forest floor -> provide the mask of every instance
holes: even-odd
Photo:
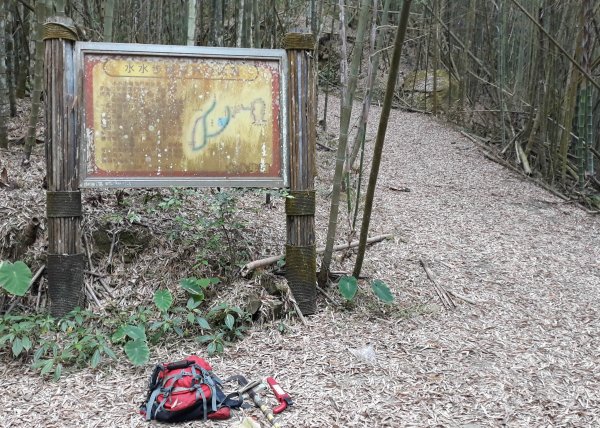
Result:
[[[284,427],[393,427],[416,426],[480,427],[495,426],[529,427],[600,426],[600,218],[562,200],[490,160],[462,134],[429,116],[392,110],[373,214],[371,235],[392,234],[394,238],[369,246],[362,275],[386,281],[397,300],[389,306],[378,302],[363,286],[353,305],[333,304],[319,295],[318,314],[308,317],[306,326],[295,318],[255,324],[245,338],[209,360],[220,377],[241,373],[250,378],[275,376],[294,398],[294,404],[280,416]],[[151,363],[177,360],[191,353],[206,356],[204,347],[189,339],[162,344],[152,350],[150,365],[134,369],[124,358],[98,368],[67,371],[59,381],[44,380],[29,367],[7,362],[0,369],[0,378],[6,392],[0,396],[0,426],[72,427],[76,426],[119,427],[147,426],[136,410],[144,397]],[[124,299],[150,300],[153,281],[144,274],[158,264],[164,267],[163,281],[178,281],[183,264],[177,248],[161,253],[149,248],[130,264],[114,266],[111,276]],[[253,255],[259,258],[282,253],[285,236],[285,219],[282,199],[275,199],[272,209],[263,208],[264,193],[251,193],[243,198],[242,208],[252,219]],[[0,191],[3,225],[15,220],[22,212],[44,218],[44,193],[40,185],[43,167],[42,149],[38,147],[31,174],[39,174],[33,184],[22,177],[20,197],[3,198],[9,191]],[[335,152],[318,151],[317,208],[317,245],[324,243]],[[426,261],[437,284],[471,302],[455,297],[456,309],[444,309],[420,261]],[[330,97],[328,131],[332,141],[337,134],[339,100]],[[333,271],[352,271],[354,252],[335,253]],[[16,149],[0,153],[2,162],[16,169]],[[231,421],[202,423],[214,427],[234,426],[243,414],[237,411]],[[379,109],[373,108],[368,136],[372,140],[377,128]],[[256,289],[256,281],[239,279],[231,289]],[[345,212],[340,216],[340,243],[349,236]],[[110,204],[96,208],[86,207],[86,216],[100,215]],[[105,201],[110,201],[114,192],[105,192]],[[252,411],[266,428],[265,419]],[[160,236],[160,226],[152,232]]]

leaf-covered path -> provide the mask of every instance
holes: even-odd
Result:
[[[253,328],[247,338],[211,360],[220,376],[241,373],[253,378],[274,375],[291,393],[296,403],[281,416],[285,427],[396,427],[411,426],[490,427],[600,426],[600,219],[564,202],[485,158],[476,147],[457,132],[425,116],[393,111],[379,182],[371,234],[392,233],[395,239],[369,247],[362,274],[387,281],[397,299],[393,306],[380,305],[369,293],[358,294],[356,309],[344,310],[320,300],[319,313],[309,318],[307,327],[296,321],[288,322],[286,334],[280,334],[275,325]],[[69,373],[58,382],[42,381],[35,372],[12,364],[2,367],[0,376],[6,392],[0,398],[1,426],[73,427],[78,426],[147,426],[135,411],[144,394],[150,367],[135,369],[122,362],[107,368]],[[317,187],[319,201],[318,244],[323,244],[334,153],[319,152],[320,176]],[[439,285],[473,301],[474,305],[455,298],[456,310],[445,311],[419,261],[426,260]],[[191,341],[162,347],[152,355],[153,361],[176,360],[189,353],[202,353],[205,349]],[[270,213],[262,227],[282,230],[282,206]],[[354,258],[335,257],[334,270],[351,270]],[[378,118],[373,117],[369,135],[374,135]],[[234,420],[205,426],[234,426]],[[335,126],[335,115],[330,115],[329,126]],[[329,111],[338,111],[334,99]],[[265,248],[265,257],[274,250]]]

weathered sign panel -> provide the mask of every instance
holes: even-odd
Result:
[[[76,47],[76,63],[78,67],[79,101],[82,105],[81,186],[87,187],[206,186],[250,186],[281,187],[287,185],[288,172],[286,90],[286,56],[283,50],[230,49],[126,44],[78,43]]]

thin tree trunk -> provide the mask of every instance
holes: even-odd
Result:
[[[24,164],[29,164],[31,153],[36,141],[36,132],[41,100],[41,95],[43,88],[43,70],[45,51],[44,52],[43,30],[43,26],[45,19],[45,6],[42,1],[37,1],[35,8],[36,18],[37,22],[33,36],[35,40],[35,64],[33,76],[33,90],[31,98],[31,110],[30,114],[27,138],[24,149]]]
[[[360,236],[357,257],[353,271],[353,277],[358,278],[360,274],[364,257],[374,198],[375,190],[386,132],[398,74],[400,60],[410,12],[411,0],[405,0],[402,8],[399,25],[396,36],[386,91],[381,114],[375,145],[369,181],[367,191]]]
[[[250,47],[251,39],[251,13],[252,7],[251,0],[246,0],[244,4],[243,15],[243,32],[242,47]]]
[[[6,68],[6,76],[8,96],[10,108],[10,117],[15,117],[17,113],[14,76],[14,59],[15,55],[14,50],[14,40],[12,32],[12,29],[14,25],[14,20],[10,20],[9,11],[7,10],[5,20],[7,24],[12,21],[6,29]]]
[[[187,33],[187,45],[191,46],[195,46],[196,36],[196,0],[188,0],[188,10]]]
[[[29,73],[29,51],[28,40],[27,38],[29,34],[29,10],[25,8],[22,15],[19,10],[20,5],[16,4],[14,9],[17,17],[21,25],[20,31],[18,31],[19,36],[17,39],[19,45],[16,46],[16,54],[14,63],[17,74],[15,77],[15,85],[16,97],[20,99],[24,98],[26,94],[26,89]],[[8,8],[8,2],[5,7]]]
[[[575,58],[571,56],[553,36],[539,24],[533,16],[516,0],[511,0],[542,32],[543,32],[550,42],[556,46],[561,52],[564,56],[568,58],[575,67],[587,78],[590,83],[600,90],[600,85],[581,65]]]
[[[253,26],[253,46],[251,47],[257,48],[261,48],[260,40],[261,40],[260,24],[259,7],[259,2],[255,0],[252,0],[252,4]]]
[[[327,235],[326,244],[326,250],[324,254],[319,275],[319,280],[320,284],[325,285],[328,278],[337,227],[337,223],[339,211],[339,203],[342,185],[344,164],[346,159],[346,154],[350,119],[351,115],[353,98],[357,83],[365,32],[368,20],[369,8],[369,0],[361,0],[360,14],[348,83],[342,101],[342,108],[340,122],[340,135],[339,139],[331,200],[331,205]],[[340,0],[340,16],[343,20],[344,9],[343,0]],[[342,58],[342,64],[346,63],[346,58]],[[339,25],[344,26],[343,21]]]
[[[438,81],[437,76],[439,65],[439,42],[440,38],[439,25],[438,20],[440,20],[439,15],[439,0],[433,0],[433,14],[435,23],[434,26],[434,34],[432,58],[433,76],[433,88],[432,97],[433,95],[432,111],[433,115],[438,115],[438,96],[437,92],[438,86]]]
[[[581,73],[572,63],[569,68],[569,72],[567,80],[567,89],[563,109],[564,113],[562,123],[562,129],[560,141],[560,159],[561,163],[560,172],[562,184],[566,186],[566,175],[568,164],[568,154],[570,143],[572,139],[571,133],[574,115],[576,110],[577,90],[581,77]],[[577,57],[581,50],[582,29],[580,30],[576,41],[575,56]]]
[[[213,0],[213,6],[212,39],[212,46],[223,46],[223,13],[222,4],[221,0]]]
[[[5,60],[6,56],[5,34],[6,14],[8,0],[0,0],[0,148],[8,148],[7,124],[10,114],[10,105],[8,93],[8,89]]]
[[[104,17],[104,42],[113,42],[113,30],[114,0],[106,0],[105,4]]]
[[[318,39],[319,19],[319,17],[317,13],[316,1],[314,0],[310,0],[309,4],[310,10],[310,26],[312,34]],[[322,2],[320,2],[321,7],[322,6]]]
[[[591,149],[593,146],[593,111],[592,107],[593,103],[593,91],[591,86],[585,79],[582,84],[582,91],[584,95],[584,119],[585,127],[583,134],[579,137],[585,139],[585,161],[585,174],[592,176],[594,173],[594,158]],[[582,68],[590,75],[592,74],[592,57],[594,49],[593,30],[593,26],[594,18],[592,0],[583,0],[582,5],[583,31]]]
[[[92,15],[92,11],[89,4],[89,0],[82,0],[83,16],[84,21],[84,25],[93,30],[96,30],[96,23]]]
[[[506,110],[505,99],[503,90],[506,80],[505,76],[506,72],[505,62],[506,54],[506,10],[504,0],[498,0],[498,32],[499,36],[498,77],[498,98],[500,102],[501,117],[500,118],[500,128],[502,144],[503,148],[506,144],[506,121],[505,123]]]
[[[331,69],[332,71],[331,60],[332,56],[330,51],[327,60],[327,71],[328,69],[326,84],[324,102],[323,117],[321,123],[322,128],[325,132],[327,126],[328,106],[329,94],[331,90]],[[333,34],[335,22],[334,14],[333,13],[331,20],[330,34],[330,38],[333,38]],[[335,2],[332,7],[333,7],[333,12],[335,12]]]
[[[345,172],[349,172],[355,162],[360,149],[364,147],[364,143],[366,135],[366,129],[371,105],[373,92],[379,67],[380,52],[384,41],[385,29],[388,23],[389,11],[391,0],[385,0],[381,22],[381,30],[376,38],[376,46],[371,45],[369,56],[370,59],[367,77],[366,92],[362,106],[362,111],[357,133],[349,158],[347,159]],[[374,14],[373,33],[376,32],[376,14]],[[373,2],[377,5],[377,0]],[[374,34],[372,39],[375,39]]]
[[[59,16],[64,16],[65,14],[65,1],[67,0],[54,0],[54,2],[56,10],[56,14]],[[111,2],[115,0],[113,0],[106,0]]]
[[[379,66],[379,57],[382,44],[383,44],[385,31],[382,31],[376,36],[377,24],[377,14],[373,13],[373,19],[369,57],[370,59],[368,70],[367,83],[367,92],[363,100],[362,111],[356,137],[352,151],[346,165],[347,169],[346,174],[349,174],[351,168],[354,163],[359,150],[360,150],[360,160],[358,178],[356,185],[356,192],[354,212],[352,219],[351,228],[353,232],[355,230],[360,204],[362,185],[365,147],[366,131],[371,104],[373,91]],[[381,22],[381,28],[383,29],[387,26],[389,11],[391,0],[385,0]],[[373,5],[375,11],[378,7],[378,1],[374,0]]]
[[[236,46],[239,47],[243,47],[242,40],[243,40],[244,30],[244,12],[245,0],[239,0],[237,25],[238,23],[237,29]]]

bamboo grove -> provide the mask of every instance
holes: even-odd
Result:
[[[419,3],[420,8],[414,10],[411,36],[415,69],[430,71],[433,94],[440,68],[449,74],[450,95],[443,99],[433,96],[426,108],[429,112],[441,113],[494,148],[495,152],[527,174],[541,179],[563,192],[578,196],[581,201],[598,209],[600,155],[599,114],[600,50],[598,45],[600,4],[592,0],[564,1],[536,0],[471,0],[457,1],[432,0]],[[417,108],[406,92],[399,102],[406,107]]]
[[[420,0],[412,2],[401,68],[394,100],[395,107],[435,114],[455,123],[509,164],[592,207],[599,206],[600,132],[599,97],[600,68],[599,30],[600,3],[593,0]],[[283,34],[295,30],[309,31],[317,35],[319,83],[324,91],[339,90],[346,100],[364,100],[361,124],[367,121],[370,102],[383,100],[382,76],[387,76],[394,35],[404,0],[210,0],[0,0],[0,71],[0,147],[7,147],[7,119],[17,114],[18,100],[29,96],[32,101],[32,112],[24,151],[27,156],[34,144],[41,94],[41,28],[46,16],[59,11],[69,15],[76,23],[82,40],[122,42],[265,48],[280,47]],[[344,152],[344,176],[359,201],[359,180],[347,180],[356,170],[351,167],[361,158],[364,129],[360,125],[358,136]],[[339,112],[343,122],[350,112]],[[326,113],[320,123],[326,126]]]

